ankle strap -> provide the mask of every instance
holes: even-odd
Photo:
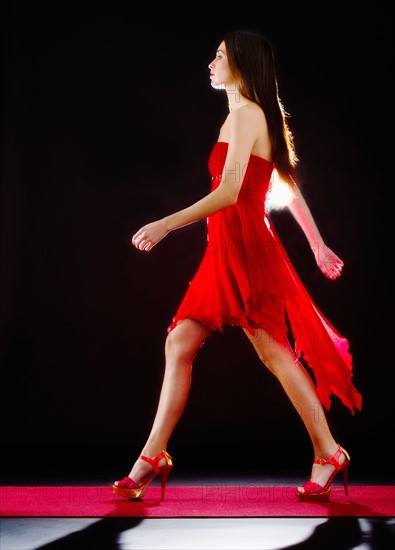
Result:
[[[343,452],[343,450],[339,445],[339,447],[336,453],[331,457],[327,459],[320,458],[316,459],[314,459],[313,463],[322,465],[329,464],[333,465],[336,469],[338,472],[342,467],[339,462],[339,458]]]
[[[149,463],[153,466],[154,470],[155,473],[159,473],[160,471],[158,464],[161,459],[165,457],[165,451],[162,451],[160,454],[153,458],[152,458],[142,455],[141,454],[139,458]]]

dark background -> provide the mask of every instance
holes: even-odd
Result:
[[[352,454],[354,475],[367,482],[390,478],[392,463],[385,448],[393,425],[392,357],[387,283],[392,250],[385,241],[392,207],[388,190],[393,182],[392,141],[392,19],[377,3],[366,12],[331,3],[318,12],[262,6],[263,16],[247,5],[242,16],[232,17],[225,5],[214,14],[211,8],[186,6],[182,11],[165,5],[159,11],[151,5],[138,14],[129,8],[76,9],[66,8],[9,10],[3,18],[3,66],[2,139],[0,335],[3,476],[5,482],[45,476],[56,481],[101,474],[112,480],[126,474],[142,447],[153,420],[163,374],[163,347],[170,321],[202,257],[205,244],[205,223],[197,223],[172,233],[149,254],[138,253],[130,244],[131,235],[143,224],[189,204],[209,192],[207,159],[227,111],[226,96],[210,87],[207,67],[225,33],[242,27],[262,31],[274,43],[280,95],[289,116],[300,160],[299,173],[303,191],[326,241],[346,262],[342,277],[334,282],[322,276],[300,229],[287,211],[273,213],[273,220],[295,266],[321,311],[348,338],[354,361],[354,383],[363,395],[363,411],[354,415],[335,399],[327,417],[336,437]],[[230,327],[210,337],[195,362],[193,387],[188,405],[168,447],[180,473],[191,475],[205,473],[308,475],[313,453],[304,428],[278,383],[260,363],[241,330]]]

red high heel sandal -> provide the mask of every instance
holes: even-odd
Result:
[[[139,499],[143,496],[152,480],[160,474],[161,480],[161,501],[164,499],[165,489],[168,477],[173,466],[172,457],[164,450],[156,457],[152,458],[141,455],[139,458],[151,464],[154,470],[139,482],[135,482],[132,478],[126,477],[121,480],[114,483],[112,487],[114,493],[115,493],[122,497],[129,499]],[[159,467],[159,461],[165,457],[167,463]]]
[[[325,486],[321,486],[320,484],[310,481],[306,482],[302,487],[299,487],[296,493],[296,498],[301,501],[328,501],[330,496],[332,483],[337,474],[341,471],[346,496],[348,496],[348,483],[347,479],[348,475],[348,469],[350,462],[350,457],[346,450],[339,445],[338,451],[333,456],[327,459],[314,459],[314,464],[322,464],[320,465],[330,464],[334,466],[335,470],[331,475]],[[345,459],[343,463],[339,464],[339,459],[342,453],[345,455]]]

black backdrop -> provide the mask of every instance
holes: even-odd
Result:
[[[382,318],[389,304],[386,283],[389,254],[382,256],[385,225],[391,206],[383,191],[392,180],[389,115],[392,18],[379,6],[368,12],[341,9],[332,4],[327,12],[274,8],[258,17],[254,10],[240,17],[190,7],[190,13],[143,8],[144,16],[126,8],[85,11],[70,8],[15,10],[5,16],[2,129],[1,251],[1,315],[2,445],[7,463],[3,478],[52,474],[55,479],[106,472],[111,479],[125,473],[142,446],[153,420],[163,372],[163,346],[168,325],[202,256],[205,244],[205,223],[196,223],[171,234],[149,254],[138,253],[130,244],[131,234],[146,222],[192,203],[209,191],[207,158],[226,113],[226,95],[210,88],[207,66],[225,32],[239,27],[263,31],[273,43],[277,61],[280,95],[286,108],[300,158],[300,178],[306,198],[326,240],[346,262],[342,277],[334,283],[320,273],[300,229],[286,211],[273,214],[273,219],[294,264],[319,308],[349,340],[354,360],[354,382],[364,397],[363,410],[354,416],[335,399],[328,418],[337,438],[353,454],[355,473],[365,480],[388,475],[392,464],[371,462],[388,436],[393,417],[391,376],[392,360],[387,354],[390,323]],[[230,328],[209,338],[196,360],[190,401],[168,449],[174,456],[178,471],[190,474],[208,472],[308,474],[313,453],[303,426],[274,378],[262,367],[240,329]]]

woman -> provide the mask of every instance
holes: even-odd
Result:
[[[167,479],[173,465],[172,459],[165,449],[186,404],[191,384],[192,364],[199,349],[210,334],[226,325],[240,326],[251,342],[262,362],[278,379],[299,414],[310,436],[314,452],[311,479],[295,491],[298,500],[328,500],[333,479],[340,471],[347,492],[347,472],[351,457],[333,438],[325,418],[324,407],[329,410],[331,393],[335,395],[353,412],[361,407],[361,397],[352,382],[352,367],[347,342],[318,310],[300,281],[266,213],[270,188],[274,174],[288,188],[290,196],[287,206],[301,227],[315,256],[318,266],[327,277],[335,279],[341,275],[343,262],[325,243],[295,180],[296,157],[292,135],[287,125],[285,112],[279,98],[272,46],[264,36],[250,31],[237,31],[227,35],[219,46],[214,59],[209,65],[212,86],[226,91],[229,105],[229,113],[222,127],[209,159],[212,187],[208,195],[186,208],[144,226],[133,235],[132,243],[138,250],[148,252],[171,231],[203,219],[208,221],[208,243],[204,258],[170,326],[165,347],[166,368],[157,411],[150,435],[129,475],[113,485],[114,492],[129,499],[141,498],[149,484],[159,474],[161,478],[163,499]],[[314,373],[315,382],[299,362],[302,353]],[[295,352],[291,346],[287,331],[286,318],[295,342]]]

